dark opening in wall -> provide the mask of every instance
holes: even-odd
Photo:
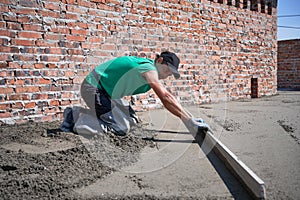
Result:
[[[218,0],[218,4],[219,3],[223,4],[223,0]]]
[[[235,3],[235,5],[238,9],[240,6],[240,0],[236,0]]]
[[[258,78],[251,78],[251,98],[258,98]]]
[[[251,0],[250,3],[251,3],[250,6],[250,10],[254,11],[258,11],[258,1],[256,0]]]
[[[232,0],[227,0],[227,5],[232,6]]]
[[[248,8],[248,4],[247,6],[248,3],[248,0],[243,0],[243,9],[247,9]]]
[[[261,0],[261,13],[265,13],[266,11],[266,9],[265,4],[266,4],[264,0]]]
[[[271,15],[272,15],[272,3],[270,2],[266,5],[268,5],[268,14]]]

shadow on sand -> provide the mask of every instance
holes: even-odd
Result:
[[[234,198],[234,199],[239,200],[251,200],[253,199],[250,195],[249,193],[242,185],[234,175],[233,173],[229,171],[229,170],[224,163],[211,148],[207,148],[205,144],[204,143],[203,144],[206,133],[202,132],[203,133],[198,133],[195,139],[199,146],[205,154],[210,162],[217,172]]]
[[[203,142],[205,137],[205,133],[202,132],[196,136],[195,140],[175,140],[148,138],[144,138],[144,140],[150,140],[156,142],[166,142],[187,143],[198,143],[199,147],[200,147],[207,157],[209,161],[215,169],[218,174],[232,195],[234,199],[239,200],[251,200],[253,199],[248,192],[242,185],[234,175],[229,170],[215,152],[203,145]],[[182,134],[188,134],[188,132],[181,132],[162,130],[148,130],[150,131],[154,131],[160,133]]]

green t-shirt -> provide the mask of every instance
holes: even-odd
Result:
[[[146,58],[137,57],[133,56],[122,56],[106,62],[96,67],[95,71],[100,79],[103,88],[109,95],[113,99],[121,98],[125,96],[128,96],[136,94],[144,93],[151,89],[150,86],[142,75],[142,73],[153,70],[157,70],[154,65],[154,61]],[[90,72],[86,78],[86,81],[97,88],[102,89],[102,88],[98,81],[100,81],[94,76],[94,72]]]

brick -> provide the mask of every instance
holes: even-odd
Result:
[[[37,69],[41,69],[45,67],[46,66],[42,63],[38,63],[34,64],[34,67]]]
[[[9,94],[13,93],[13,88],[1,88],[0,86],[0,94]]]
[[[21,53],[30,54],[42,54],[44,53],[44,49],[40,48],[25,46],[21,47],[20,46],[20,51]]]
[[[32,62],[36,60],[38,58],[34,55],[24,54],[14,54],[13,57],[14,61],[21,61],[19,62],[23,61],[21,62],[28,61],[32,61]]]
[[[54,33],[65,34],[69,34],[70,32],[69,28],[65,27],[57,27],[55,28],[51,28],[51,31]]]
[[[75,1],[77,0],[66,0],[67,4],[75,4]]]
[[[22,30],[22,28],[21,24],[20,24],[16,22],[7,22],[7,29],[14,30]]]
[[[0,71],[0,77],[4,77],[8,76],[8,72],[3,70],[4,71]]]
[[[46,54],[64,54],[66,53],[63,53],[63,49],[59,48],[46,48],[45,51]]]
[[[85,56],[75,55],[70,56],[66,57],[67,62],[68,61],[75,62],[84,62],[85,58],[86,60]]]
[[[65,99],[69,99],[73,98],[73,94],[71,93],[67,93],[65,92],[61,94],[61,97]]]
[[[14,11],[13,9],[14,13],[18,14],[31,15],[35,15],[36,14],[35,9],[29,8],[23,8],[17,7]]]
[[[1,52],[4,53],[18,53],[19,51],[20,50],[16,47],[14,47],[2,46],[1,48]]]
[[[18,35],[20,38],[42,38],[42,34],[39,32],[32,32],[22,31],[24,32],[19,32]]]
[[[8,82],[12,85],[24,85],[25,81],[24,79],[13,79]]]
[[[0,28],[2,29],[6,29],[6,22],[4,21],[0,21]]]
[[[0,0],[0,3],[3,4],[11,5],[15,5],[18,3],[16,1],[8,0]]]
[[[105,3],[107,1],[105,0],[90,0],[91,2],[100,3]]]
[[[21,6],[35,8],[33,7],[37,7],[37,5],[36,1],[30,0],[20,0],[19,3]]]
[[[12,109],[22,109],[23,107],[23,106],[22,102],[14,102],[16,103],[12,103],[11,106]]]
[[[12,116],[11,113],[7,112],[0,112],[0,118],[10,118]]]
[[[28,16],[18,16],[17,22],[18,21],[20,23],[27,23],[31,22],[31,18]]]
[[[39,91],[39,87],[35,86],[23,86],[21,87],[16,87],[15,89],[16,93],[32,93],[37,92]]]
[[[6,54],[2,53],[2,55],[0,52],[0,61],[6,61],[7,62],[12,61],[12,56],[10,54]],[[0,68],[2,67],[6,67],[5,66],[4,64],[3,66],[4,62],[0,62]]]
[[[83,22],[78,22],[77,25],[79,28],[87,29],[88,28],[88,24]]]
[[[55,11],[60,10],[60,5],[55,3],[45,2],[44,5],[45,9],[54,10]]]
[[[36,46],[41,47],[56,47],[58,46],[58,42],[48,41],[46,41],[46,39],[44,40],[38,40],[34,42],[34,41],[31,42],[35,43]]]
[[[9,68],[21,68],[20,64],[16,62],[9,62],[8,65]]]
[[[62,88],[61,87],[52,85],[51,87],[50,85],[50,91],[62,91]]]
[[[10,104],[8,103],[3,103],[5,104],[1,103],[0,106],[0,110],[8,110],[10,108]]]
[[[72,28],[76,28],[77,27],[77,23],[73,22],[67,22],[67,27]]]
[[[1,13],[9,12],[9,7],[6,5],[1,5],[0,9]]]
[[[71,29],[71,34],[76,35],[88,35],[89,33],[89,31],[88,30],[76,29]]]
[[[66,19],[70,19],[77,20],[79,19],[78,14],[68,13],[65,14]]]
[[[58,56],[41,56],[40,59],[41,61],[54,62],[58,62],[64,59],[62,58],[64,57]]]
[[[8,37],[13,38],[17,35],[16,34],[14,31],[8,30],[0,30],[0,36],[4,36]]]
[[[38,94],[33,94],[32,96],[32,100],[44,99],[48,99],[48,94],[40,93]],[[41,89],[40,89],[41,91],[43,90]],[[44,87],[39,87],[42,88]]]
[[[60,17],[60,12],[59,12],[55,10],[54,11],[50,10],[39,10],[37,11],[38,15],[45,17],[46,17],[46,20],[44,17],[44,20],[43,22],[49,25],[55,25],[55,22],[53,21],[44,21],[49,19],[48,17],[51,16],[53,18],[59,19]]]
[[[24,106],[24,108],[28,109],[29,108],[33,108],[37,105],[36,104],[35,102],[28,102],[30,103],[25,103]]]
[[[75,41],[79,41],[80,42],[81,41],[82,42],[86,40],[85,37],[81,36],[67,35],[66,38],[68,40]]]
[[[20,46],[34,46],[35,42],[33,40],[27,39],[12,39],[11,42],[13,45]]]
[[[105,44],[101,46],[102,50],[115,50],[116,46],[113,44]]]
[[[50,106],[59,106],[60,104],[61,103],[57,100],[51,100],[50,102]]]
[[[70,49],[69,51],[68,49],[68,54],[71,55],[83,55],[83,50],[79,49]]]
[[[10,13],[6,15],[3,15],[4,20],[10,22],[16,22],[17,21],[17,17],[15,15],[11,15],[11,13]]]
[[[40,85],[41,84],[51,84],[51,80],[42,78],[37,78],[39,79],[36,79],[35,83]]]
[[[73,41],[68,41],[65,43],[65,47],[68,48],[76,48],[76,49],[80,48],[80,44],[83,44],[81,42]]]
[[[48,102],[46,101],[38,101],[36,105],[39,107],[37,108],[43,108],[48,106]]]
[[[42,31],[42,25],[40,24],[23,24],[23,30],[28,31]]]
[[[87,12],[85,11],[86,10],[82,11],[81,7],[76,6],[74,5],[70,5],[75,3],[74,2],[70,4],[69,3],[66,7],[66,10],[70,12],[80,13],[83,12]],[[74,1],[76,0],[72,0]]]

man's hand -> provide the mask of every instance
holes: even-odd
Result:
[[[198,119],[196,118],[191,118],[191,119],[185,122],[184,123],[186,127],[189,131],[194,137],[196,136],[199,130],[207,131],[211,129],[210,128],[209,125],[206,124],[203,119],[199,118]]]

